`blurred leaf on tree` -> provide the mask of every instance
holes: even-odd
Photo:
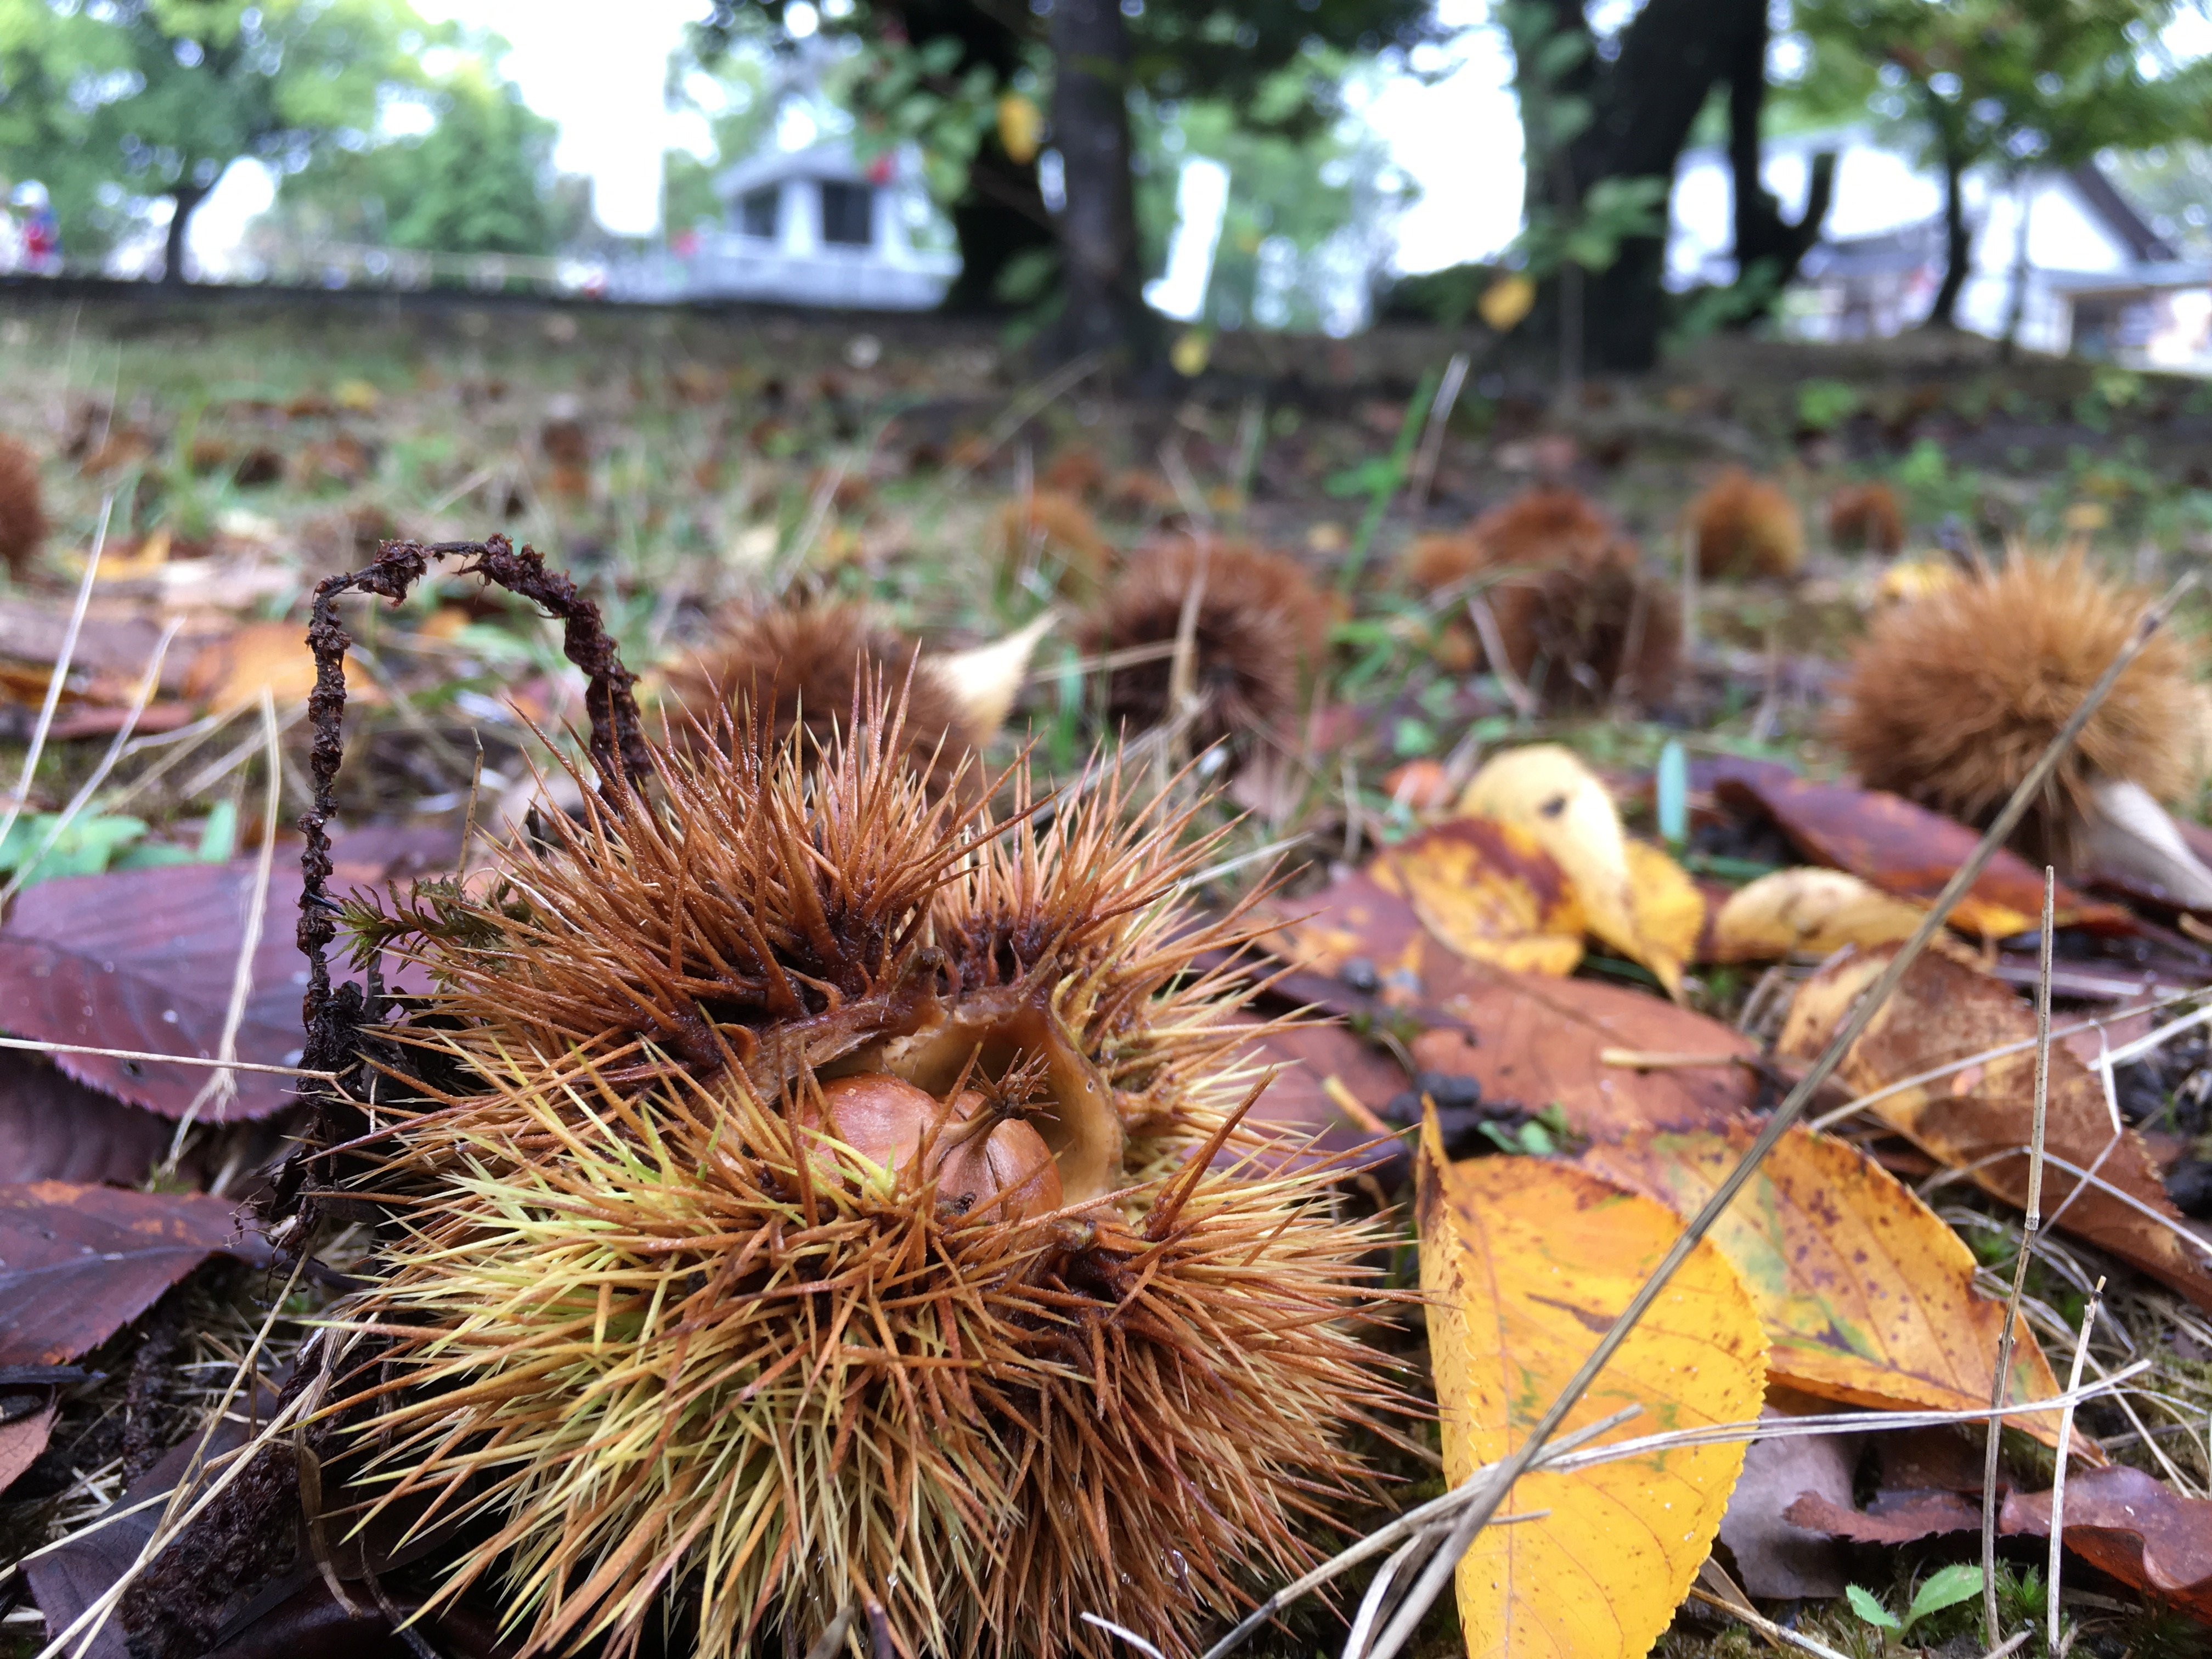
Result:
[[[250,157],[290,173],[336,149],[368,143],[383,100],[419,80],[418,53],[430,35],[406,0],[107,0],[100,5],[63,8],[46,0],[0,0],[0,173],[45,182],[54,200],[66,251],[93,255],[149,222],[151,205],[165,198],[173,204],[166,233],[165,281],[184,281],[184,248],[190,216],[233,161]]]
[[[558,125],[530,109],[497,66],[507,43],[495,36],[479,35],[441,45],[429,58],[438,71],[387,103],[387,113],[370,143],[336,145],[282,180],[275,216],[277,225],[300,240],[356,241],[438,252],[528,254],[550,253],[563,238],[551,156]],[[396,106],[411,112],[410,131],[393,131],[390,111]]]

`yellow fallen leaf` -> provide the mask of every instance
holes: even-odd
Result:
[[[1847,945],[1873,945],[1902,940],[1914,933],[1926,913],[1923,908],[1889,896],[1849,872],[1815,866],[1802,866],[1771,872],[1732,894],[1715,917],[1712,960],[1725,962],[1776,960],[1796,953],[1823,957]]]
[[[380,394],[374,385],[364,380],[355,378],[341,381],[332,389],[332,401],[340,409],[356,413],[374,414],[380,404]]]
[[[1173,343],[1170,351],[1170,363],[1177,374],[1186,378],[1194,378],[1204,372],[1210,358],[1210,340],[1203,331],[1194,329],[1184,331]]]
[[[1664,1206],[1567,1165],[1511,1156],[1446,1163],[1433,1118],[1425,1127],[1418,1174],[1420,1252],[1447,1480],[1457,1484],[1512,1451],[1680,1233],[1681,1220]],[[1711,1547],[1746,1455],[1741,1443],[1679,1449],[1519,1481],[1504,1505],[1507,1511],[1549,1510],[1542,1518],[1484,1530],[1462,1560],[1455,1582],[1469,1659],[1641,1659],[1668,1626]],[[1764,1394],[1766,1346],[1751,1297],[1718,1249],[1701,1243],[1565,1422],[1570,1430],[1632,1404],[1644,1410],[1598,1443],[1758,1416]]]
[[[1036,102],[1022,94],[1009,91],[998,100],[996,113],[998,131],[1002,146],[1010,159],[1024,167],[1037,158],[1042,128],[1042,117]]]
[[[1838,1066],[1836,1079],[1856,1095],[1880,1095],[1865,1109],[1947,1165],[1969,1174],[1985,1191],[2023,1208],[2027,1201],[2034,1103],[2034,1013],[2012,988],[1966,962],[1929,953],[1917,959]],[[2082,1058],[2063,1043],[2052,1046],[2047,1081],[2046,1151],[2077,1170],[2095,1169],[2100,1185],[2076,1193],[2077,1178],[2055,1164],[2047,1170],[2043,1212],[2056,1224],[2155,1275],[2203,1308],[2212,1308],[2212,1272],[2165,1189],[2157,1160],[2138,1132],[2114,1125],[2103,1080]],[[1798,989],[1776,1045],[1780,1058],[1808,1060],[1822,1050],[1869,986],[1898,954],[1893,945],[1838,955]],[[1908,1080],[1968,1060],[1975,1062],[1908,1087]]]
[[[1486,325],[1500,333],[1508,332],[1523,320],[1532,308],[1536,296],[1535,284],[1528,276],[1516,273],[1499,276],[1488,286],[1477,301],[1477,311]]]
[[[1572,885],[1532,834],[1520,826],[1465,817],[1431,827],[1376,856],[1369,870],[1378,886],[1406,898],[1422,923],[1437,939],[1463,957],[1559,978],[1571,973],[1583,957],[1583,913]]]
[[[1975,1258],[1955,1233],[1907,1188],[1852,1146],[1798,1127],[1787,1133],[1707,1237],[1732,1262],[1754,1301],[1771,1346],[1770,1378],[1823,1398],[1884,1408],[1987,1409],[1991,1395],[2003,1305],[1974,1289]],[[1595,1142],[1576,1160],[1579,1167],[1658,1200],[1684,1218],[1696,1214],[1756,1137],[1757,1125],[1746,1123],[1716,1131],[1633,1133],[1613,1142]],[[2045,1399],[2058,1391],[2056,1381],[2030,1331],[2017,1331],[2011,1399]],[[2048,1442],[2056,1441],[2057,1413],[2044,1412],[2011,1420]]]
[[[192,663],[184,688],[188,700],[205,702],[213,712],[224,712],[257,700],[265,686],[278,706],[304,702],[314,687],[316,675],[303,624],[295,622],[256,622],[205,647]]]
[[[1701,901],[1694,921],[1685,933],[1683,891],[1697,898],[1686,878],[1656,848],[1638,855],[1633,866],[1616,807],[1604,785],[1572,752],[1558,744],[1536,744],[1510,750],[1492,757],[1471,780],[1457,806],[1460,815],[1490,818],[1526,829],[1568,875],[1581,902],[1589,933],[1651,969],[1675,1000],[1682,1000],[1682,966],[1692,951],[1702,919]],[[1650,890],[1640,908],[1639,885]]]
[[[1959,568],[1947,557],[1939,556],[1921,559],[1896,561],[1884,570],[1876,586],[1879,598],[1885,602],[1894,603],[1922,599],[1958,580]]]
[[[1630,839],[1626,842],[1634,932],[1648,950],[1672,965],[1674,975],[1668,985],[1678,996],[1681,965],[1692,958],[1705,921],[1705,899],[1690,877],[1664,850],[1648,842]],[[1651,956],[1639,958],[1652,963]]]

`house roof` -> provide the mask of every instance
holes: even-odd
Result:
[[[2142,263],[2172,261],[2178,258],[2178,250],[2154,231],[2093,160],[2068,169],[2067,177],[2084,202],[2130,249],[2135,259]]]
[[[765,152],[734,164],[714,177],[714,188],[726,201],[792,177],[860,184],[870,182],[866,173],[854,158],[848,141],[831,137],[799,150]]]

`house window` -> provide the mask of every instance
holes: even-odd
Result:
[[[745,235],[774,240],[778,231],[779,189],[770,185],[747,193],[739,199],[739,228]]]
[[[872,191],[868,185],[829,181],[821,184],[822,234],[825,244],[866,247],[872,242]]]

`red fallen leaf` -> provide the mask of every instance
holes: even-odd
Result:
[[[1778,763],[1723,757],[1703,770],[1712,793],[1724,803],[1759,811],[1774,819],[1808,858],[1850,872],[1894,896],[1931,902],[1980,840],[1978,832],[1896,795],[1844,783],[1820,783],[1798,776]],[[1968,932],[2001,938],[2033,928],[2041,916],[2042,874],[2011,852],[2001,848],[1952,914],[1952,924]],[[2060,922],[2113,932],[2131,931],[2133,919],[2117,907],[2092,901],[2062,884],[2055,898]]]
[[[43,1408],[0,1425],[0,1495],[35,1462],[47,1444],[58,1407],[57,1401],[50,1398]]]
[[[1860,1543],[1895,1546],[1942,1534],[1980,1528],[1980,1505],[1948,1489],[1880,1492],[1866,1510],[1857,1510],[1822,1493],[1804,1492],[1783,1510],[1784,1520],[1806,1529]]]
[[[1360,1105],[1378,1116],[1391,1098],[1412,1087],[1409,1077],[1395,1060],[1338,1024],[1315,1024],[1274,1031],[1255,1043],[1255,1059],[1286,1066],[1270,1085],[1252,1113],[1254,1121],[1297,1134],[1311,1134],[1343,1127],[1348,1114],[1327,1086],[1333,1079]],[[1358,1142],[1373,1139],[1370,1132],[1356,1125]]]
[[[88,1088],[37,1057],[20,1051],[0,1049],[0,1169],[18,1182],[52,1180],[91,1183],[139,1184],[167,1151],[175,1133],[173,1122]]]
[[[1865,1437],[1857,1434],[1785,1435],[1750,1443],[1743,1470],[1732,1491],[1718,1534],[1735,1559],[1739,1582],[1754,1597],[1831,1599],[1844,1594],[1845,1577],[1840,1553],[1830,1537],[1789,1521],[1782,1511],[1793,1495],[1812,1492],[1846,1504],[1851,1493],[1853,1468]],[[1770,1404],[1763,1416],[1787,1417]],[[1807,1401],[1813,1409],[1826,1410],[1826,1401]],[[1770,1399],[1791,1391],[1770,1389]]]
[[[213,1058],[221,1042],[255,865],[244,859],[221,865],[187,864],[49,880],[22,891],[0,935],[0,1030],[51,1042]],[[301,881],[296,867],[281,863],[272,872],[251,990],[238,1032],[236,1054],[242,1061],[297,1065],[302,1046],[301,1003],[307,970],[294,940]],[[55,1064],[72,1079],[129,1103],[173,1119],[183,1116],[210,1078],[208,1068],[82,1054],[55,1054]],[[440,866],[452,857],[453,838],[441,832],[364,830],[344,837],[334,850],[334,893]],[[267,1073],[238,1073],[235,1098],[208,1121],[246,1121],[279,1110],[293,1098],[292,1079]]]
[[[2200,1619],[2212,1620],[2212,1500],[2181,1495],[2139,1469],[2117,1465],[2079,1471],[2068,1477],[2064,1512],[2065,1547],[2109,1576],[2175,1605]],[[1979,1504],[1949,1490],[1881,1493],[1868,1511],[1856,1511],[1814,1493],[1802,1497],[1784,1511],[1784,1517],[1798,1525],[1861,1542],[1896,1545],[1940,1534],[1978,1529],[1982,1522]],[[2051,1493],[2008,1493],[1999,1510],[1998,1528],[2006,1535],[2049,1537]]]
[[[1638,1132],[1719,1130],[1742,1121],[1755,1097],[1756,1080],[1747,1068],[1729,1062],[1736,1055],[1756,1058],[1757,1048],[1732,1028],[1650,994],[1587,981],[1548,979],[1468,962],[1441,995],[1439,1007],[1473,1033],[1437,1029],[1415,1040],[1412,1051],[1418,1067],[1477,1078],[1487,1100],[1513,1100],[1532,1112],[1557,1103],[1574,1133],[1595,1141],[1613,1141]],[[1711,1059],[1713,1064],[1644,1070],[1605,1063],[1607,1048]]]
[[[2141,1470],[2123,1465],[2069,1475],[2063,1514],[2065,1547],[2111,1576],[2182,1607],[2198,1618],[2212,1621],[2212,1500],[2183,1496]],[[2048,1538],[2051,1523],[2051,1493],[2008,1494],[1999,1517],[2002,1531]]]
[[[201,1194],[151,1194],[105,1187],[45,1182],[0,1187],[0,1365],[62,1364],[90,1351],[151,1306],[164,1291],[216,1253],[265,1263],[269,1252],[258,1238],[246,1234],[234,1201]]]

